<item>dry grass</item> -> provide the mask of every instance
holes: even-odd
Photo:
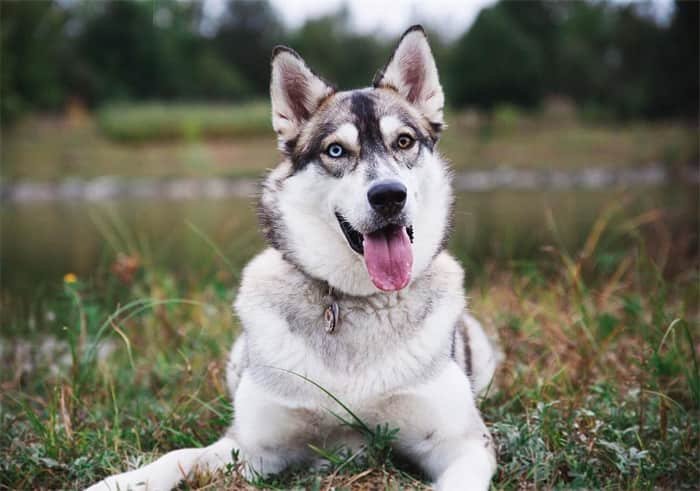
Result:
[[[481,408],[498,444],[499,465],[495,489],[582,488],[596,489],[695,488],[700,477],[698,454],[700,446],[699,291],[697,250],[668,226],[664,213],[652,209],[633,216],[616,215],[621,206],[617,202],[603,212],[590,229],[586,240],[574,254],[553,246],[540,260],[485,267],[471,282],[471,308],[499,341],[506,357]],[[4,310],[0,407],[0,489],[80,487],[116,471],[142,463],[174,448],[205,445],[216,439],[233,417],[223,380],[226,354],[239,329],[229,310],[242,261],[224,261],[214,249],[211,256],[227,274],[192,276],[187,282],[160,267],[156,256],[132,276],[123,276],[123,268],[107,268],[91,282],[66,280],[61,289],[28,312]],[[390,438],[384,437],[367,442],[369,457],[315,472],[298,470],[246,484],[233,467],[216,476],[194,476],[184,489],[304,488],[309,489],[418,489],[426,485],[385,450]],[[124,253],[134,254],[125,240]],[[119,258],[120,264],[140,264]],[[459,253],[460,241],[451,245]],[[340,451],[338,463],[347,459]]]

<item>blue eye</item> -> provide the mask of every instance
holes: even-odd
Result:
[[[331,157],[334,158],[338,158],[342,156],[345,152],[344,148],[339,144],[335,143],[328,146],[326,153]]]

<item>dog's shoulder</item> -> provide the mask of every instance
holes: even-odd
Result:
[[[242,300],[259,301],[269,301],[277,297],[281,292],[290,291],[299,286],[305,279],[304,275],[289,262],[284,259],[281,252],[273,248],[267,248],[252,259],[242,271],[242,277],[237,296],[236,305]]]
[[[253,258],[243,269],[240,289],[244,290],[248,288],[260,289],[271,283],[274,284],[285,281],[291,276],[295,276],[300,273],[293,265],[284,259],[281,252],[273,248],[269,247],[264,250]]]
[[[257,313],[264,311],[273,314],[282,314],[286,311],[285,306],[300,301],[310,288],[309,278],[283,257],[281,252],[273,248],[267,248],[251,260],[243,270],[241,282],[234,304],[235,311],[241,316],[246,313]]]

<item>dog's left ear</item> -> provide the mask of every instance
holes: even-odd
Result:
[[[440,84],[436,65],[425,33],[421,25],[416,25],[406,31],[399,42],[386,67],[378,72],[374,79],[373,84],[375,88],[390,88],[395,90],[419,109],[429,122],[439,126],[443,124],[444,93]]]
[[[271,79],[270,88],[273,128],[278,135],[281,143],[295,139],[304,123],[309,119],[324,100],[335,92],[335,88],[327,83],[310,69],[298,53],[288,47],[278,46],[273,51],[271,65]]]

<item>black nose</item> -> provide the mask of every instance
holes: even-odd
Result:
[[[384,216],[391,216],[400,212],[403,208],[405,204],[407,191],[405,186],[401,183],[397,181],[385,181],[373,185],[369,190],[367,194],[368,199],[373,209],[380,214]]]

